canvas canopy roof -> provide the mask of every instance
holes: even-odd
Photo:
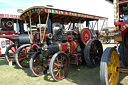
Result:
[[[38,17],[39,13],[41,17],[41,23],[45,23],[46,21],[47,15],[48,13],[51,14],[52,18],[52,22],[57,22],[64,23],[73,22],[75,23],[87,21],[100,20],[98,19],[103,20],[107,20],[107,18],[98,16],[91,15],[87,14],[74,12],[70,11],[63,10],[50,8],[42,6],[35,6],[33,7],[32,7],[26,10],[20,15],[20,19],[23,20],[29,21],[29,17],[31,16],[32,21],[38,22],[39,20],[38,21],[39,17],[38,19],[39,15]]]

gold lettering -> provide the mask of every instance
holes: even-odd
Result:
[[[51,9],[48,9],[48,12],[51,13]]]
[[[55,13],[58,14],[58,11],[56,10],[55,9]]]
[[[63,11],[61,11],[61,14],[63,14]]]
[[[66,15],[69,15],[67,14],[69,13],[65,12]]]
[[[53,13],[56,11],[52,10],[52,14]]]
[[[81,16],[81,14],[78,14],[78,16]]]
[[[73,13],[69,12],[69,16],[70,15]]]

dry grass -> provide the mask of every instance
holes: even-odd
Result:
[[[99,71],[99,67],[95,68],[89,68],[86,64],[79,66],[71,65],[70,67],[70,71],[67,77],[63,80],[59,82],[54,82],[51,77],[49,73],[49,72],[45,75],[38,77],[34,77],[33,73],[32,75],[29,69],[20,69],[17,65],[9,66],[8,65],[5,59],[0,59],[0,84],[3,85],[100,85]]]

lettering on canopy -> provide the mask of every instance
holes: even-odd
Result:
[[[59,14],[64,15],[74,16],[79,17],[89,18],[94,19],[102,19],[102,18],[95,16],[84,14],[72,12],[65,11],[53,9],[50,9],[46,8],[45,11],[47,13]]]
[[[0,18],[12,18],[19,19],[19,16],[18,15],[14,15],[4,14],[0,14]]]

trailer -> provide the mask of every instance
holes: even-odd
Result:
[[[1,56],[5,56],[5,57],[8,63],[9,62],[15,63],[14,56],[15,52],[20,45],[25,44],[30,42],[26,42],[29,41],[28,35],[29,34],[25,33],[24,24],[24,22],[19,19],[19,15],[2,14],[0,14],[0,15],[0,50]],[[22,38],[20,37],[24,37],[24,39]],[[20,29],[21,28],[23,29]]]
[[[9,36],[7,37],[12,36],[17,36],[18,32],[18,27],[16,26],[17,24],[16,23],[19,18],[19,16],[17,15],[4,14],[0,14],[0,56],[3,57],[5,56],[5,52],[8,46],[14,43],[10,40],[5,37]]]

